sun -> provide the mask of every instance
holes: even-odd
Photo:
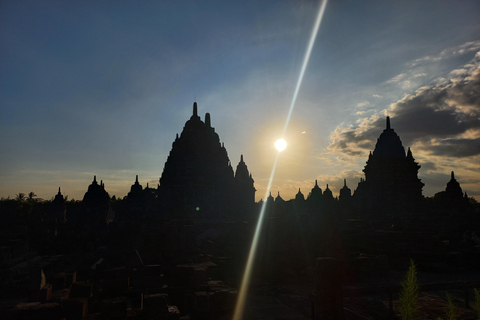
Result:
[[[287,146],[287,142],[282,138],[283,139],[278,139],[275,143],[275,148],[280,152],[284,150]]]

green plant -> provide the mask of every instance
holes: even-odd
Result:
[[[410,265],[405,278],[401,283],[402,289],[399,296],[400,307],[399,307],[402,320],[416,320],[418,312],[418,301],[417,303],[419,289],[417,280],[417,276],[416,267],[413,261],[414,260],[410,260]]]
[[[437,318],[437,320],[456,320],[456,309],[455,305],[453,301],[453,297],[447,291],[446,296],[447,300],[446,319],[441,318]]]
[[[453,301],[453,297],[448,293],[446,293],[447,301],[447,305],[446,316],[447,316],[446,320],[455,320],[456,318],[456,308]]]
[[[480,291],[478,289],[474,288],[475,300],[474,305],[477,315],[477,320],[480,320]]]

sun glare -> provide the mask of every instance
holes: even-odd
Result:
[[[249,253],[242,281],[240,288],[234,313],[232,320],[242,320],[246,300],[247,292],[250,280],[258,243],[266,209],[267,199],[272,183],[279,157],[281,152],[286,148],[287,144],[284,139],[280,139],[275,142],[275,146],[278,151],[275,160],[271,173],[261,210],[260,211],[258,220]],[[325,9],[328,0],[323,0],[320,7],[305,55],[300,73],[287,117],[283,131],[283,135],[285,135],[295,104],[296,100],[302,81],[318,31]]]
[[[284,150],[287,146],[287,142],[283,139],[278,139],[275,143],[275,148],[280,152]]]

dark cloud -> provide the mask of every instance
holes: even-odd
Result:
[[[453,79],[445,83],[430,87],[425,87],[418,90],[415,95],[410,95],[397,102],[392,105],[392,109],[394,113],[394,120],[395,127],[399,132],[403,132],[402,136],[408,145],[417,140],[430,137],[449,137],[462,134],[471,129],[480,129],[480,64],[477,64],[469,73],[464,75],[463,79]],[[466,139],[457,143],[466,142]]]
[[[390,112],[392,120],[392,126],[402,139],[404,146],[412,146],[415,142],[416,148],[421,147],[424,152],[439,156],[468,157],[480,154],[480,64],[479,53],[477,59],[460,69],[451,73],[451,79],[426,87],[419,88],[414,94],[408,95],[390,106]],[[385,127],[385,121],[383,117],[374,116],[361,120],[358,128],[337,128],[331,136],[331,142],[329,150],[348,154],[352,156],[358,155],[363,150],[372,150],[376,139]]]
[[[428,161],[426,162],[422,162],[421,166],[423,170],[427,172],[429,171],[433,171],[437,169],[436,164],[432,162],[428,162]]]
[[[478,155],[480,154],[480,138],[474,139],[457,139],[453,138],[451,139],[446,139],[442,140],[440,144],[437,144],[429,146],[428,149],[435,155],[455,157],[468,157]]]

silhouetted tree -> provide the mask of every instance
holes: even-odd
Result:
[[[15,200],[19,202],[23,202],[25,199],[25,194],[23,193],[18,193],[15,198]]]
[[[38,196],[32,191],[28,194],[28,199],[29,201],[33,201],[34,199],[34,197]]]

